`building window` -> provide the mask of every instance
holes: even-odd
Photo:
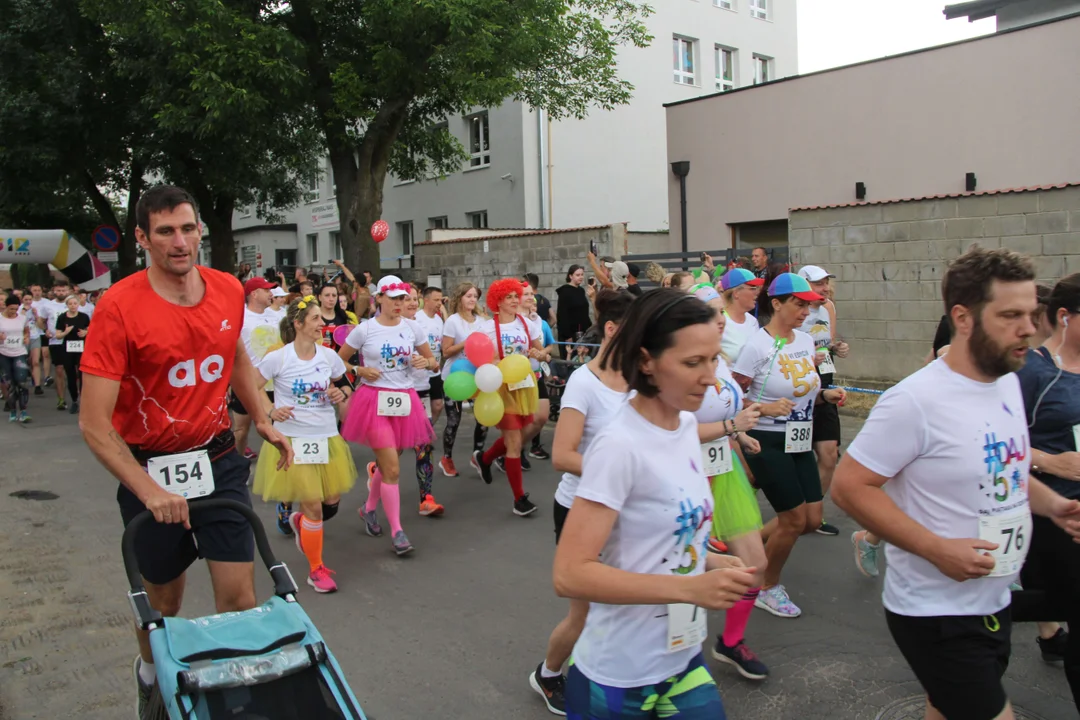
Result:
[[[488,214],[486,210],[481,211],[466,213],[466,219],[468,227],[473,228],[488,228]]]
[[[316,202],[319,198],[319,172],[317,167],[313,167],[309,175],[305,178],[304,193],[304,199],[306,203]]]
[[[397,223],[397,227],[398,235],[400,239],[401,255],[406,256],[413,254],[413,223],[411,222],[401,222]]]
[[[714,0],[714,5],[719,8],[729,10],[734,10],[734,4],[733,0]]]
[[[468,119],[470,138],[470,168],[488,167],[491,161],[489,132],[489,119],[487,111],[466,118]]]
[[[674,80],[677,84],[696,85],[695,68],[695,59],[696,41],[676,36],[673,39],[673,58]]]
[[[448,218],[447,216],[440,216],[438,217],[433,217],[429,218],[429,227],[432,229],[444,229],[449,227]]]
[[[343,259],[344,254],[339,231],[332,231],[329,233],[331,250],[333,259]]]
[[[241,209],[239,216],[241,218],[248,218],[252,216],[252,206],[248,206]]]
[[[309,234],[306,236],[308,265],[318,262],[318,234]]]
[[[751,17],[765,20],[769,20],[768,0],[750,0],[750,13]]]
[[[763,55],[754,54],[753,58],[754,68],[754,84],[760,84],[768,82],[773,79],[773,66],[772,68],[773,59]]]
[[[736,50],[732,48],[716,45],[715,48],[715,84],[716,90],[723,92],[731,90],[735,88],[735,60]]]
[[[328,186],[331,190],[331,198],[336,198],[337,192],[336,182],[331,161],[329,157],[326,160],[326,175],[328,183]]]

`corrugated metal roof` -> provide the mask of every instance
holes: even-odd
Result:
[[[414,244],[416,246],[440,245],[483,240],[495,240],[525,236],[553,234],[576,232],[587,230],[609,229],[612,225],[599,225],[570,228],[548,229],[524,229],[520,232],[506,234],[486,235],[481,235],[470,237],[436,241],[426,241]]]
[[[1080,182],[1064,183],[1038,186],[1000,189],[992,190],[941,194],[917,197],[865,201],[826,205],[798,207],[790,208],[790,212],[853,207],[923,201],[927,200],[948,199],[993,195],[1042,191],[1080,186]]]

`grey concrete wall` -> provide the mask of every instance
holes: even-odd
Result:
[[[680,239],[667,232],[635,232],[631,231],[626,233],[626,241],[623,253],[629,255],[638,254],[646,254],[676,252],[680,251]]]
[[[1080,163],[1080,93],[1063,90],[1075,87],[1080,58],[1080,16],[1053,23],[730,92],[667,108],[668,161],[691,161],[687,190],[689,245],[692,250],[706,249],[729,224],[787,218],[789,209],[854,202],[855,182],[865,182],[868,200],[889,200],[963,192],[966,172],[975,172],[980,190],[1040,186],[1077,180]],[[671,234],[680,233],[680,199],[678,178],[667,172]]]
[[[1080,272],[1080,186],[1052,190],[798,211],[790,213],[790,247],[793,263],[819,265],[836,275],[835,290],[839,330],[852,347],[851,357],[837,362],[839,374],[847,377],[898,380],[919,368],[930,346],[943,310],[940,282],[948,263],[975,243],[988,248],[1006,247],[1033,257],[1039,280],[1051,283],[1070,273]]]
[[[527,272],[536,273],[540,279],[540,291],[556,305],[555,289],[564,283],[567,270],[572,263],[587,266],[586,256],[591,241],[596,241],[600,255],[620,256],[625,240],[625,224],[620,223],[605,228],[527,233],[510,237],[492,237],[418,244],[416,248],[416,269],[420,276],[441,275],[443,291],[450,292],[461,282],[471,282],[485,289],[495,280],[506,277],[520,277]]]

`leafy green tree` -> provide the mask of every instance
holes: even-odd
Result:
[[[388,170],[401,177],[421,177],[458,171],[465,153],[446,131],[432,132],[431,128],[448,116],[466,113],[476,107],[493,107],[511,98],[548,111],[553,118],[584,117],[592,106],[607,109],[629,102],[632,86],[618,77],[616,60],[619,46],[646,46],[651,40],[643,23],[651,8],[630,0],[292,0],[287,4],[274,4],[263,11],[264,23],[284,25],[304,49],[302,64],[333,169],[346,263],[353,267],[379,268],[379,253],[367,230],[381,215],[384,184]]]

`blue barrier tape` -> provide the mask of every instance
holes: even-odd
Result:
[[[862,388],[843,386],[833,386],[838,387],[848,392],[861,393],[865,394],[878,395],[882,395],[886,391],[879,390]]]

